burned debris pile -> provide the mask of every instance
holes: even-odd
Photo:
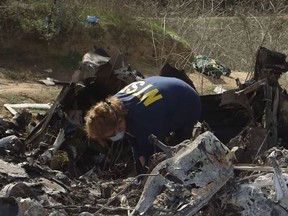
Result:
[[[192,138],[174,146],[167,145],[151,134],[150,141],[164,151],[156,154],[151,158],[149,174],[135,175],[131,149],[125,138],[118,142],[106,141],[101,142],[89,139],[83,129],[84,115],[93,104],[115,93],[131,82],[145,78],[139,71],[133,70],[131,66],[123,66],[120,56],[111,57],[105,50],[96,48],[83,56],[81,66],[73,75],[70,83],[62,83],[63,87],[53,105],[43,114],[35,116],[27,110],[21,110],[10,120],[0,119],[0,215],[12,216],[17,215],[44,215],[55,216],[78,215],[176,215],[180,216],[193,215],[288,215],[287,163],[288,159],[288,97],[286,91],[278,83],[279,77],[288,70],[286,55],[260,47],[256,55],[255,71],[251,79],[243,83],[237,82],[239,88],[219,94],[201,96],[203,111],[202,119],[194,130]],[[183,71],[166,64],[158,75],[165,76],[172,76],[182,79],[195,88],[192,82]]]

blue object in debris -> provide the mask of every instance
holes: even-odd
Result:
[[[49,23],[49,17],[45,17],[44,22],[45,25],[48,25]]]
[[[100,22],[100,19],[95,16],[87,16],[86,21],[89,23],[96,23]]]

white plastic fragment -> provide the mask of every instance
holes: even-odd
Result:
[[[4,106],[11,114],[15,115],[19,112],[16,111],[16,109],[29,109],[27,108],[36,109],[40,109],[47,110],[51,108],[51,105],[49,104],[28,103],[24,103],[22,104],[4,104]]]
[[[43,153],[40,157],[41,162],[44,163],[51,159],[55,153],[61,146],[62,144],[65,140],[65,132],[63,128],[61,128],[51,148],[50,148]]]

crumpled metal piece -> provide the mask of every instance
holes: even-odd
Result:
[[[25,198],[27,199],[22,199],[18,200],[19,211],[19,215],[28,216],[35,216],[44,215],[48,215],[46,210],[40,202],[33,200],[29,199],[31,198]]]
[[[183,141],[187,143],[187,148],[182,148],[171,158],[165,160],[157,165],[153,170],[150,177],[148,177],[144,187],[143,192],[132,214],[149,215],[192,215],[201,209],[210,199],[233,175],[233,169],[230,161],[225,157],[231,151],[219,141],[211,132],[207,131],[196,138],[192,143],[189,141]],[[165,201],[163,201],[163,196],[165,196]]]
[[[5,180],[9,181],[9,179],[23,178],[27,178],[28,176],[25,170],[19,165],[15,165],[11,163],[6,162],[0,159],[0,173],[7,175],[7,179]]]
[[[220,198],[223,207],[229,204],[232,205],[233,213],[237,213],[243,216],[251,216],[270,215],[273,209],[272,202],[266,198],[266,195],[262,192],[261,187],[258,186],[260,182],[256,184],[252,183],[244,183],[240,184],[240,183],[234,185],[234,188],[228,190],[224,192]],[[262,184],[269,179],[269,178],[263,178],[261,184]]]
[[[274,169],[274,175],[273,182],[275,189],[276,195],[276,199],[282,207],[288,210],[288,189],[287,185],[288,179],[284,177],[284,176],[276,159],[276,154],[274,150],[269,156],[270,162]]]
[[[6,185],[0,192],[0,195],[4,197],[17,197],[28,198],[28,197],[32,199],[38,200],[37,196],[36,196],[26,183],[22,182],[14,182],[16,183],[11,183]]]
[[[276,157],[280,150],[279,149],[275,149],[270,152],[268,158],[273,168],[274,172],[261,175],[254,179],[252,178],[245,181],[241,178],[239,182],[235,182],[232,187],[230,187],[223,189],[222,194],[219,199],[221,200],[222,206],[230,205],[230,208],[235,209],[231,212],[237,213],[243,216],[259,216],[288,215],[288,190],[287,186],[288,180],[288,173],[283,173],[276,159]]]
[[[141,75],[136,72],[138,71],[133,70],[133,72],[129,66],[126,70],[126,68],[121,68],[113,71],[113,72],[119,80],[121,80],[126,83],[130,83],[136,81],[140,81],[144,78],[143,77],[138,75]]]
[[[67,193],[67,190],[64,188],[59,184],[54,181],[48,180],[50,179],[43,178],[39,178],[37,182],[38,184],[42,186],[42,188],[45,192],[45,193],[50,195],[54,195],[62,193],[63,194]]]

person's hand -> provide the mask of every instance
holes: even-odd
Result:
[[[140,156],[139,159],[140,162],[143,167],[145,166],[145,161],[146,163],[144,156]]]
[[[136,167],[137,175],[142,174],[146,174],[148,169],[147,168],[145,163],[146,161],[144,156],[139,156],[136,160]]]

